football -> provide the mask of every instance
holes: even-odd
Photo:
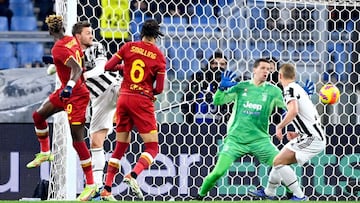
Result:
[[[319,93],[319,97],[322,103],[327,104],[336,104],[334,103],[338,102],[340,96],[340,92],[338,88],[334,85],[330,84],[326,84],[320,89]]]

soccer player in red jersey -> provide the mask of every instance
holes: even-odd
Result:
[[[164,84],[166,65],[165,57],[155,43],[157,38],[164,35],[159,30],[159,26],[156,20],[151,19],[144,22],[141,32],[141,41],[131,42],[125,43],[111,59],[105,64],[105,70],[112,71],[117,71],[119,70],[123,72],[123,79],[117,104],[116,115],[117,122],[116,129],[116,147],[108,163],[107,173],[105,185],[101,195],[104,200],[115,200],[111,193],[111,188],[114,177],[119,172],[119,162],[122,157],[129,147],[131,138],[130,131],[136,126],[143,141],[145,148],[132,171],[124,177],[124,181],[138,198],[143,198],[143,194],[136,181],[137,176],[145,169],[149,168],[158,153],[158,135],[156,122],[154,105],[155,95],[160,94],[163,90]],[[123,61],[123,65],[118,64]]]
[[[84,140],[84,128],[86,108],[89,101],[89,92],[85,85],[83,76],[82,60],[83,54],[78,42],[74,37],[64,35],[63,20],[62,16],[56,15],[51,15],[46,18],[46,22],[49,28],[49,32],[54,38],[55,43],[51,51],[54,59],[54,63],[56,67],[56,71],[61,82],[61,87],[55,90],[33,114],[33,118],[35,126],[35,130],[40,146],[40,153],[36,154],[35,159],[27,164],[27,168],[33,168],[39,166],[42,162],[54,160],[54,155],[50,153],[49,132],[48,126],[46,119],[58,112],[65,110],[67,113],[73,142],[73,146],[78,153],[83,171],[86,177],[86,186],[84,190],[77,199],[83,201],[90,200],[95,193],[97,188],[94,184],[90,153]]]

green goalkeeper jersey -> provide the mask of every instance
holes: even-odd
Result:
[[[268,82],[265,82],[259,86],[254,85],[253,80],[240,82],[236,85],[225,91],[217,90],[214,96],[214,104],[219,105],[234,102],[233,110],[227,126],[227,136],[233,136],[233,140],[235,140],[239,143],[246,144],[261,139],[270,139],[268,132],[269,126],[269,118],[275,107],[286,108],[283,98],[281,89],[274,85]]]

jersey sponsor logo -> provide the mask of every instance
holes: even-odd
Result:
[[[256,104],[252,103],[248,101],[244,104],[242,105],[246,108],[254,109],[258,111],[260,111],[262,109],[262,105],[258,104]]]
[[[135,46],[132,46],[130,51],[134,53],[136,53],[152,59],[156,59],[157,55],[157,54],[151,51]]]

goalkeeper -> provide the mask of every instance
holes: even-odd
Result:
[[[224,145],[222,149],[219,153],[219,158],[213,170],[204,180],[196,198],[198,200],[202,200],[208,192],[215,184],[219,178],[223,176],[235,160],[246,155],[251,155],[258,159],[261,163],[271,166],[275,157],[279,152],[272,142],[268,133],[269,123],[269,118],[275,107],[286,108],[283,98],[281,89],[274,85],[266,81],[270,71],[270,64],[268,60],[264,59],[257,59],[253,66],[253,79],[237,83],[233,81],[235,74],[227,70],[223,75],[219,87],[214,96],[214,105],[220,105],[234,102],[233,111],[228,123],[227,132],[227,136],[224,141]]]

